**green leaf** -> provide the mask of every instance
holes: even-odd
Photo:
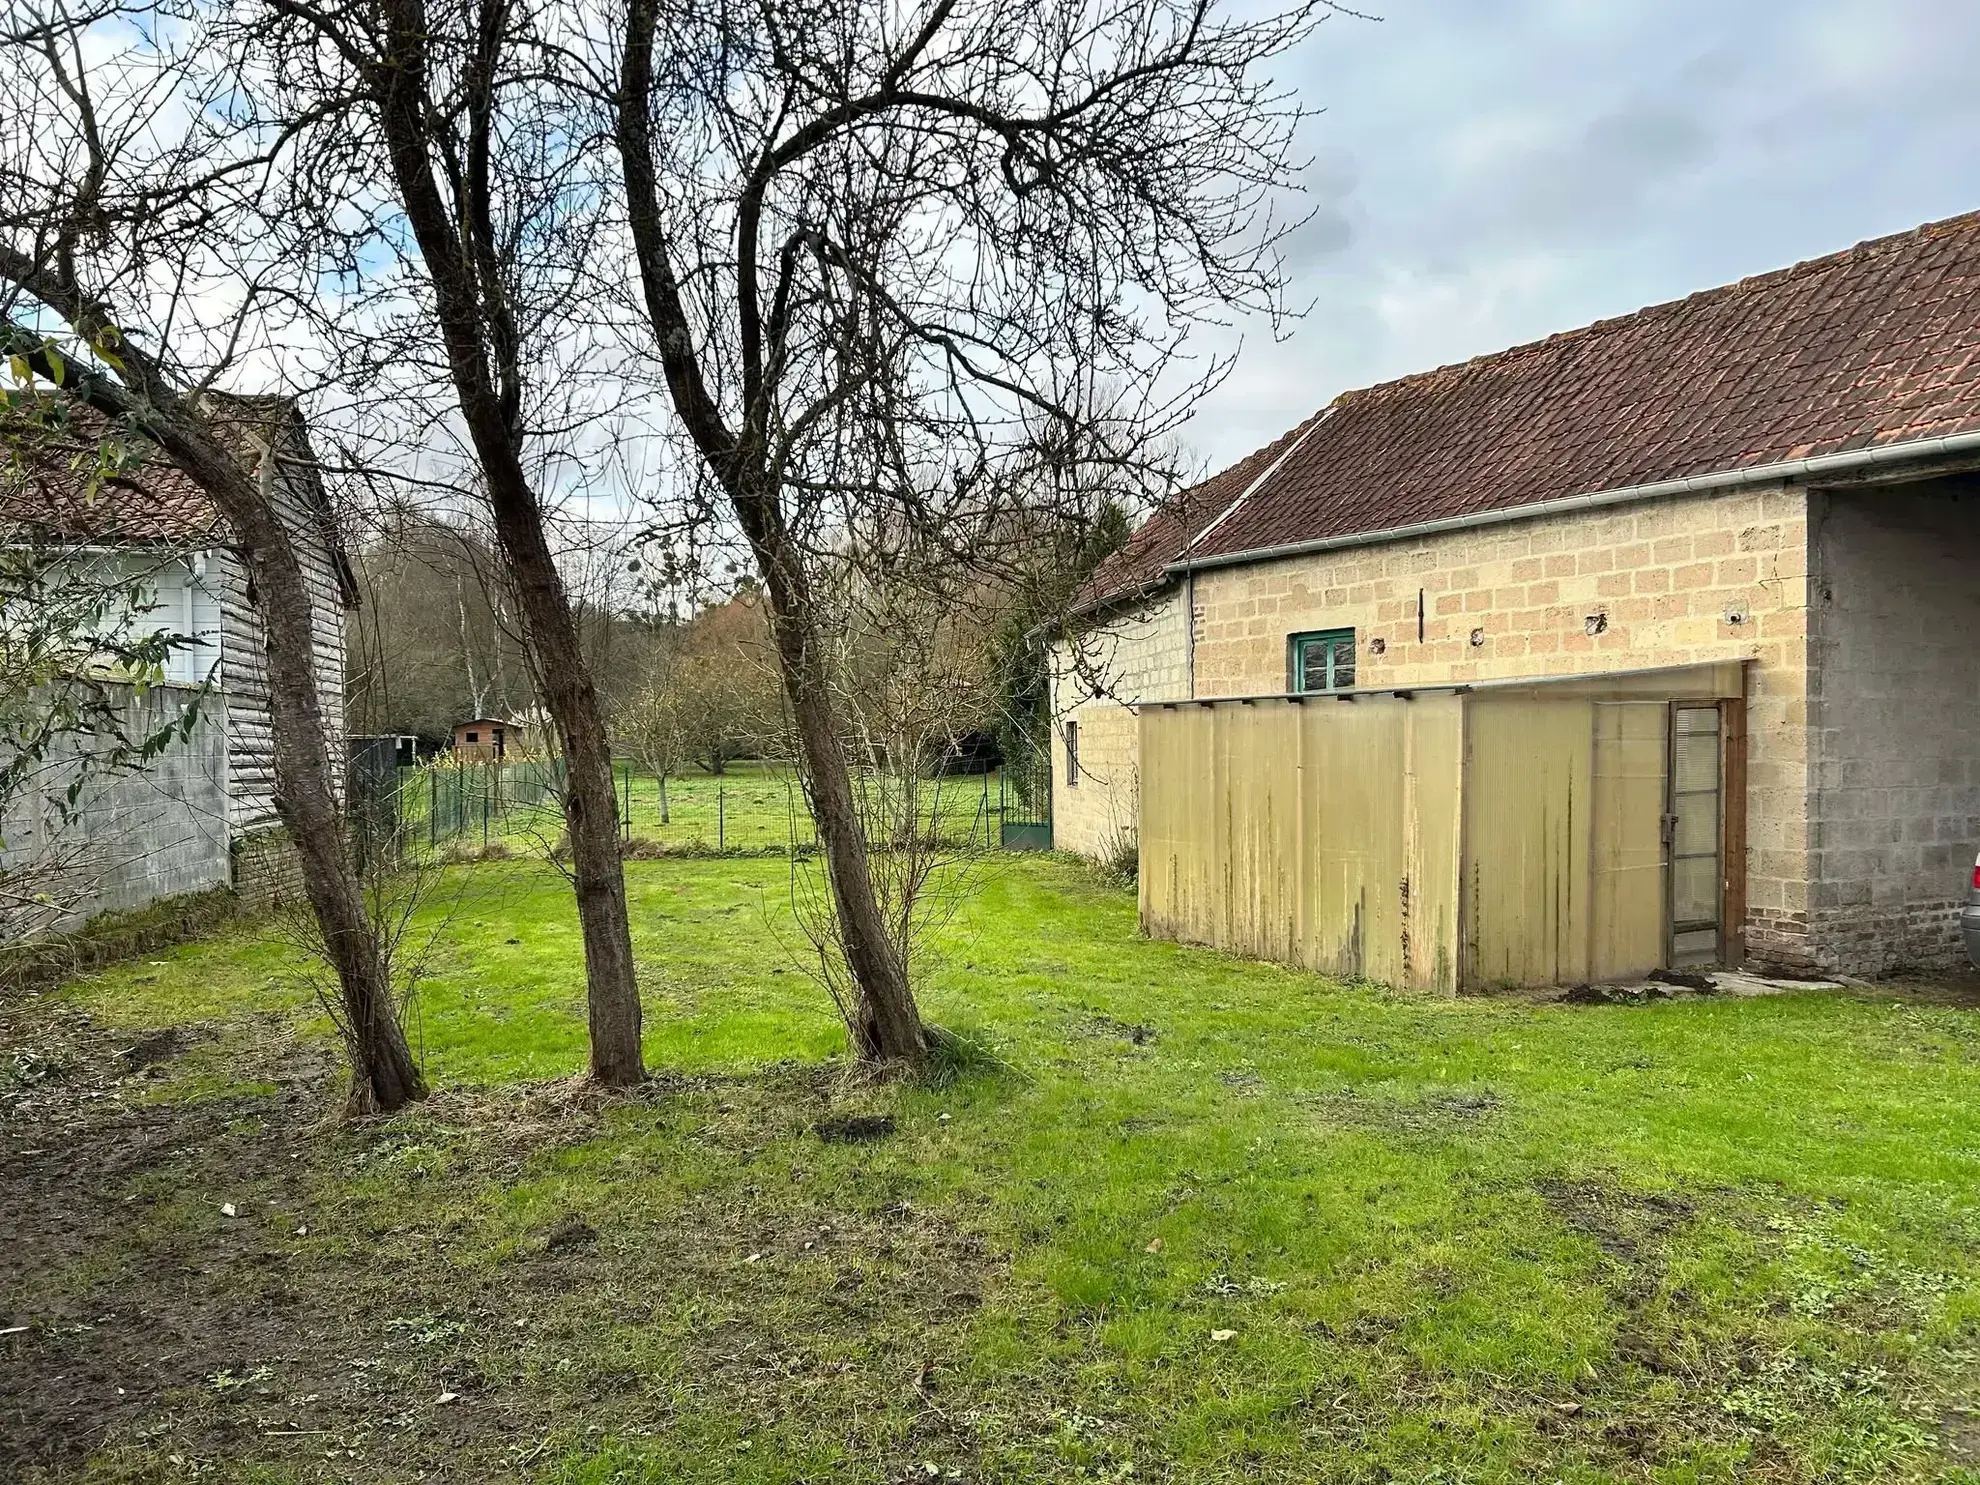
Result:
[[[105,325],[93,342],[93,348],[97,356],[106,364],[121,374],[125,369],[125,364],[114,348],[122,343],[120,331],[114,326]]]

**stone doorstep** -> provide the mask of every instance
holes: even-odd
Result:
[[[1562,992],[1558,999],[1579,1004],[1637,1004],[1664,999],[1700,999],[1722,996],[1749,998],[1807,990],[1840,990],[1863,982],[1846,977],[1815,979],[1781,978],[1744,970],[1711,970],[1698,972],[1714,986],[1710,991],[1646,977],[1622,982],[1603,982],[1573,987]]]

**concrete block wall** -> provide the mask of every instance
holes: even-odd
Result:
[[[1814,559],[1811,592],[1810,780],[1811,925],[1815,965],[1859,976],[1948,965],[1962,958],[1955,921],[1980,843],[1980,479],[1815,494],[1811,507]]]
[[[1759,958],[1808,962],[1807,711],[1808,503],[1803,491],[1774,486],[1621,506],[1199,572],[1191,601],[1178,586],[1171,600],[1191,606],[1191,629],[1140,630],[1134,644],[1167,643],[1172,661],[1162,678],[1184,683],[1154,699],[1277,694],[1288,687],[1288,636],[1349,626],[1357,632],[1358,686],[1375,688],[1452,684],[1733,660],[1749,660],[1748,949]],[[1086,851],[1091,836],[1084,819],[1063,834],[1068,848]],[[1145,656],[1139,673],[1159,673]]]
[[[1188,697],[1188,639],[1181,589],[1171,589],[1143,605],[1052,647],[1052,774],[1055,846],[1104,860],[1135,841],[1139,810],[1138,723],[1132,703]],[[1077,785],[1068,785],[1064,726],[1069,721],[1078,724],[1080,775]]]
[[[66,820],[59,803],[74,775],[72,761],[57,760],[12,802],[5,825],[0,869],[24,875],[66,907],[58,916],[32,912],[35,921],[0,922],[0,939],[32,930],[67,930],[102,912],[130,910],[160,899],[226,885],[230,875],[225,735],[211,695],[204,699],[190,738],[177,739],[139,770],[94,774]],[[183,718],[193,692],[169,684],[140,692],[118,685],[126,736],[149,737]]]
[[[233,842],[231,882],[243,904],[257,910],[272,910],[306,901],[300,857],[285,829],[276,825],[241,836]]]

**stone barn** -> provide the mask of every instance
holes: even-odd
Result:
[[[1458,989],[1692,964],[1745,964],[1862,974],[1950,963],[1980,825],[1980,213],[1954,219],[1454,366],[1341,395],[1281,438],[1171,501],[1098,571],[1054,647],[1053,817],[1058,845],[1100,856],[1137,845],[1148,930],[1332,970]],[[1414,706],[1417,722],[1370,720]]]

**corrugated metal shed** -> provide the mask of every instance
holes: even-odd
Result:
[[[1141,915],[1145,931],[1325,972],[1443,993],[1501,985],[1568,983],[1633,976],[1701,951],[1699,861],[1718,864],[1718,902],[1741,860],[1736,811],[1721,810],[1717,790],[1671,790],[1674,717],[1681,771],[1696,772],[1694,732],[1710,723],[1715,746],[1738,730],[1716,720],[1743,697],[1743,668],[1737,663],[1585,677],[1526,680],[1467,688],[1167,703],[1141,708]],[[1672,881],[1691,915],[1672,919]]]

